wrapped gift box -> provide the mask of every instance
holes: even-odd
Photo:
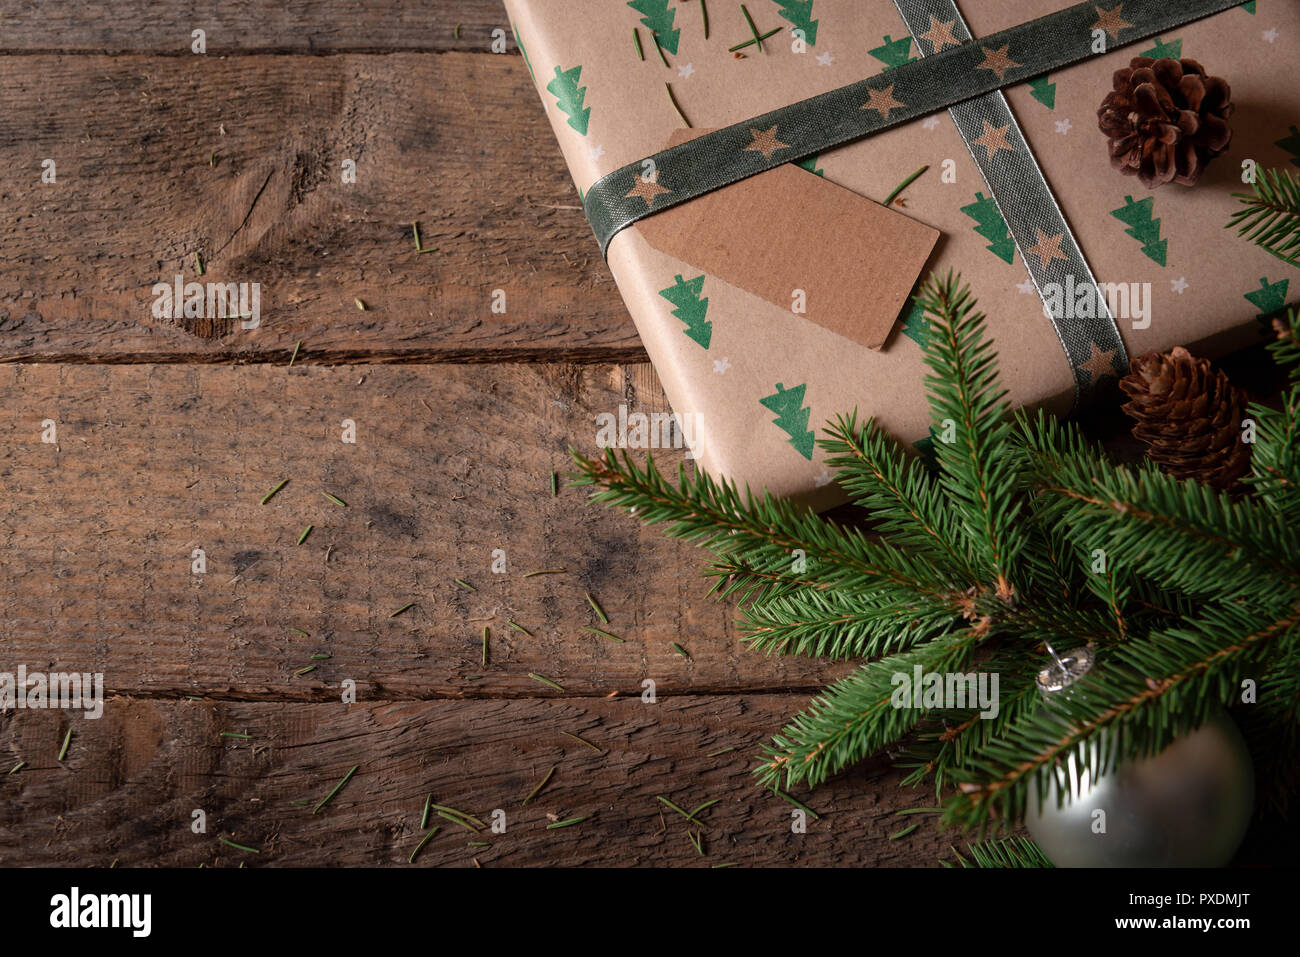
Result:
[[[980,300],[1012,403],[1068,410],[1075,394],[1075,377],[997,206],[950,115],[941,111],[806,159],[766,194],[725,201],[708,215],[730,222],[734,241],[710,246],[681,231],[667,244],[653,215],[613,236],[607,262],[677,415],[692,418],[698,460],[712,474],[824,506],[836,497],[821,455],[808,436],[834,414],[856,408],[902,439],[920,440],[930,429],[921,354],[924,322],[894,290],[923,274],[903,253],[930,270],[958,270]],[[1210,356],[1259,341],[1262,316],[1295,299],[1294,268],[1223,228],[1239,205],[1244,161],[1264,167],[1300,167],[1300,2],[1257,0],[1004,90],[1007,101],[1096,279],[1150,292],[1115,321],[1130,356],[1180,345]],[[745,5],[760,33],[781,27],[761,45],[728,51],[753,36],[738,3],[711,2],[707,39],[699,1],[504,0],[516,35],[580,195],[602,177],[704,129],[721,128],[894,68],[923,52],[890,0],[813,0],[812,4],[751,0]],[[1232,85],[1232,143],[1193,188],[1171,184],[1152,190],[1113,169],[1096,113],[1116,71],[1138,55],[1193,58]],[[853,194],[834,220],[824,208],[837,194],[807,187],[814,239],[805,248],[843,270],[846,248],[869,266],[844,278],[858,288],[889,287],[888,301],[870,303],[898,320],[882,346],[808,318],[762,289],[763,247],[799,224],[801,197],[814,175]],[[975,39],[1072,5],[1064,0],[969,0],[958,5]],[[929,169],[906,187],[886,226],[871,226],[858,198],[879,202],[923,164]],[[755,264],[741,280],[720,278],[705,263],[737,268],[738,249]],[[899,253],[862,239],[874,230],[899,240]],[[1097,4],[1099,19],[1124,16],[1121,1]],[[1113,372],[1102,355],[1091,368],[1098,379]],[[780,142],[756,130],[755,150]]]

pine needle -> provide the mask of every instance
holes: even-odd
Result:
[[[692,128],[692,125],[685,115],[676,98],[669,83],[665,82],[665,87],[670,102],[676,112],[684,125],[688,128]]]
[[[300,545],[304,543],[314,528],[314,525],[307,525],[298,539],[295,545]]]
[[[600,620],[604,624],[608,624],[609,620],[602,608],[590,592],[586,592],[585,595],[587,601]]]
[[[222,836],[218,836],[218,841],[232,848],[246,852],[256,854],[260,854],[260,849],[256,848],[229,840]]]
[[[612,634],[597,628],[590,626],[583,626],[584,629],[597,635],[618,643],[624,643],[625,640]]]
[[[328,500],[337,505],[344,508],[348,507],[346,502],[328,492],[321,492]]]
[[[72,734],[72,729],[70,726],[66,733],[56,759],[56,761],[62,762],[65,758],[68,751]]]
[[[434,835],[439,831],[440,827],[436,826],[427,832],[414,849],[408,859],[408,864],[413,864],[416,857]],[[425,828],[423,822],[421,828]]]
[[[819,815],[810,808],[788,794],[775,787],[771,788],[772,793],[808,814],[814,820],[819,820]]]
[[[390,619],[397,617],[415,606],[418,602],[409,602],[390,614]]]
[[[360,766],[356,765],[351,768],[338,783],[313,809],[313,815],[317,813],[337,795],[347,783]]]
[[[527,803],[542,790],[551,779],[558,765],[554,765],[547,773],[534,789],[523,799],[521,806],[526,806]]]
[[[688,812],[667,798],[661,795],[657,795],[656,799],[688,820],[702,828],[708,827],[694,816],[694,812]]]
[[[543,569],[526,573],[521,577],[525,579],[536,576],[545,575],[561,574],[566,573],[567,569]]]
[[[547,830],[562,828],[581,823],[589,819],[585,817],[577,817],[548,824],[546,828]]]
[[[888,207],[897,196],[909,185],[928,170],[929,166],[927,165],[922,167],[903,180],[886,198],[881,205]]]
[[[560,691],[564,690],[560,685],[550,679],[535,673],[529,673],[528,676],[534,680]]]
[[[264,505],[290,482],[289,478],[281,481],[262,498],[259,504]]]
[[[464,589],[473,592],[478,590],[475,587],[460,578],[453,579],[457,585]]]
[[[585,745],[598,753],[602,754],[605,752],[600,748],[586,739],[576,734],[566,731],[562,731],[561,733],[574,739]]]

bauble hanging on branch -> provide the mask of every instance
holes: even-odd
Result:
[[[1136,175],[1149,189],[1171,182],[1189,186],[1195,184],[1211,159],[1225,152],[1232,138],[1229,120],[1234,110],[1229,84],[1222,78],[1208,75],[1202,65],[1196,60],[1137,57],[1113,75],[1113,91],[1107,94],[1098,111],[1099,128],[1108,136],[1111,164],[1126,175]]]

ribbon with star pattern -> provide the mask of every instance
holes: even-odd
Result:
[[[1247,0],[1114,0],[1082,3],[973,41],[951,0],[895,0],[914,37],[929,40],[929,53],[877,75],[700,136],[617,169],[595,181],[584,198],[584,210],[604,255],[613,236],[639,219],[788,162],[794,162],[943,109],[949,109],[991,190],[1040,295],[1044,284],[1069,275],[1096,288],[1095,281],[1003,97],[1001,89],[1243,4]],[[1103,299],[1099,319],[1081,321],[1051,317],[1074,372],[1076,403],[1104,376],[1124,369],[1127,354]],[[1105,33],[1104,50],[1099,50],[1094,36]]]
[[[1110,310],[1050,188],[1000,89],[954,104],[948,111],[997,205],[1056,331],[1073,373],[1075,406],[1082,404],[1105,375],[1120,377],[1128,370],[1128,354]],[[924,57],[973,39],[953,0],[893,0]],[[1061,295],[1050,301],[1043,289],[1050,283],[1058,289],[1088,289],[1092,295],[1092,316],[1074,316]],[[1121,18],[1122,3],[1108,9],[1098,7],[1099,17],[1092,29],[1105,31],[1111,40],[1131,25]]]

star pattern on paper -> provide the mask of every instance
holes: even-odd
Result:
[[[635,186],[624,196],[628,198],[639,197],[645,201],[648,208],[653,208],[655,198],[659,195],[671,193],[671,190],[657,183],[658,170],[656,170],[647,177],[639,175],[635,177]]]
[[[1089,343],[1090,357],[1084,362],[1079,363],[1078,367],[1088,373],[1090,383],[1095,384],[1105,377],[1115,377],[1114,360],[1116,350],[1101,351],[1096,343]]]
[[[1055,122],[1056,132],[1063,135],[1068,134],[1072,126],[1070,119],[1066,118]]]
[[[817,487],[823,487],[829,485],[833,478],[827,470],[823,469],[821,473],[813,478],[816,486]]]
[[[1022,65],[1010,59],[1008,53],[1010,44],[1008,43],[999,48],[980,47],[985,59],[975,68],[989,70],[995,73],[1000,81],[1004,80],[1006,71]]]
[[[1117,4],[1113,9],[1105,10],[1099,5],[1095,7],[1099,20],[1092,25],[1092,30],[1103,30],[1114,40],[1118,40],[1120,31],[1133,25],[1122,19],[1122,4]]]
[[[1006,140],[1011,127],[1010,123],[1001,127],[994,127],[985,119],[983,123],[984,129],[982,136],[970,142],[983,146],[986,150],[986,161],[992,161],[999,151],[1004,149],[1014,153],[1016,148]]]
[[[862,110],[873,110],[879,112],[883,118],[888,119],[889,114],[894,108],[902,109],[907,106],[893,96],[894,83],[880,90],[870,89],[868,102],[862,106]]]
[[[937,128],[941,121],[939,115],[932,115],[922,122],[922,126],[928,131],[932,131]]]
[[[718,374],[725,374],[731,366],[728,357],[722,357],[721,359],[713,360],[714,372]]]
[[[831,66],[833,63],[835,58],[828,50],[822,53],[817,55],[816,59],[819,66]]]
[[[925,39],[930,43],[933,52],[939,52],[947,46],[960,46],[962,41],[955,36],[952,31],[957,21],[943,22],[931,14],[929,18],[930,29],[926,32],[918,35],[920,39]]]
[[[1185,277],[1180,277],[1176,280],[1170,280],[1171,284],[1171,290],[1179,294],[1179,295],[1183,294],[1189,285]]]
[[[755,151],[761,153],[765,159],[770,159],[776,151],[789,148],[789,144],[779,141],[776,136],[778,126],[774,125],[768,129],[760,131],[752,128],[748,129],[753,138],[752,142],[744,147],[743,151]]]
[[[695,71],[693,63],[688,63],[683,65],[678,65],[678,73],[680,78],[690,78]]]
[[[1017,285],[1017,289],[1020,294],[1032,294],[1034,291],[1033,279],[1027,278],[1022,282]]]
[[[1064,237],[1063,233],[1048,236],[1040,229],[1035,228],[1037,243],[1027,250],[1026,254],[1037,255],[1040,259],[1041,268],[1047,269],[1054,260],[1059,258],[1063,261],[1068,261],[1067,256],[1059,249]]]
[[[1268,30],[1263,32],[1263,36],[1266,41],[1271,44],[1275,42],[1278,36],[1278,32],[1276,28],[1271,28]]]
[[[593,162],[598,161],[606,153],[602,145],[597,145],[597,146],[589,148],[589,154]]]

